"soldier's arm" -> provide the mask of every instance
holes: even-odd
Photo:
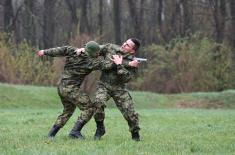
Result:
[[[99,59],[98,61],[94,61],[93,64],[94,67],[92,68],[95,70],[108,70],[116,68],[116,64],[114,64],[112,60],[107,56],[107,53],[111,50],[112,44],[107,44],[103,45],[100,45],[100,50],[99,55],[103,57],[103,59]]]
[[[135,60],[125,59],[124,58],[122,63],[124,67],[129,68],[138,68],[139,62]]]
[[[111,49],[112,51],[112,48],[113,44],[104,44],[106,45],[101,45],[100,48],[101,48],[100,51],[100,56],[103,56],[104,58],[104,60],[100,61],[100,60],[97,62],[95,62],[94,69],[97,70],[105,70],[116,69],[117,67],[117,66],[112,60],[112,58],[108,57],[107,54]],[[130,68],[137,67],[137,65],[130,65],[131,60],[125,60],[127,59],[123,60],[122,65],[123,63],[124,67]]]
[[[100,45],[100,50],[99,55],[105,57],[108,51],[111,46],[111,44],[107,44],[103,45]]]
[[[117,67],[117,66],[113,61],[108,58],[109,59],[105,59],[99,62],[99,64],[97,70],[107,70],[116,69]],[[132,61],[126,60],[124,62],[123,60],[122,66],[124,66],[126,68],[136,68],[136,67],[128,65],[130,64],[128,63]]]
[[[111,61],[103,59],[99,58],[101,59],[97,59],[92,62],[93,70],[108,70],[113,69],[117,67],[116,64],[115,64]]]
[[[122,79],[122,81],[126,83],[127,82],[134,78],[137,70],[137,68],[132,68],[134,67],[130,68],[131,67],[127,68],[123,66],[125,65],[117,65],[117,72],[118,76]]]
[[[117,66],[112,60],[112,58],[108,58],[106,57],[105,59],[99,62],[99,64],[98,69],[101,70],[105,70],[116,69],[117,67]],[[126,68],[135,68],[139,66],[136,65],[130,65],[130,62],[133,62],[130,60],[125,60],[127,59],[123,60],[122,65]]]
[[[116,64],[117,64],[117,73],[120,78],[120,80],[121,78],[123,82],[127,82],[133,78],[134,76],[134,70],[135,72],[136,68],[128,68],[124,67],[123,62],[123,57],[118,55],[113,55],[112,61]]]
[[[53,57],[67,56],[74,53],[76,49],[76,48],[69,46],[62,46],[64,47],[60,47],[52,48],[44,50],[44,55],[50,56]]]

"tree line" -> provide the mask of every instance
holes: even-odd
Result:
[[[0,0],[0,31],[4,39],[1,39],[5,51],[10,54],[14,58],[23,51],[18,49],[22,47],[22,43],[34,49],[43,49],[70,44],[74,46],[82,46],[87,40],[95,40],[101,43],[105,43],[110,42],[120,44],[126,39],[130,37],[135,37],[141,39],[142,47],[137,54],[137,56],[148,57],[151,61],[147,64],[142,64],[141,74],[149,75],[144,78],[140,78],[131,85],[133,89],[148,90],[160,92],[181,92],[211,90],[223,90],[234,86],[232,80],[233,74],[223,74],[228,78],[218,77],[214,73],[216,69],[212,67],[207,68],[211,74],[208,82],[199,82],[200,84],[194,84],[192,79],[191,86],[175,86],[179,84],[185,85],[185,81],[177,79],[183,75],[183,70],[178,70],[182,75],[170,75],[179,69],[174,66],[170,65],[170,60],[175,62],[176,58],[171,55],[175,52],[171,52],[176,50],[182,58],[182,53],[187,52],[183,56],[197,57],[196,51],[193,50],[193,46],[205,54],[214,55],[220,53],[223,58],[223,62],[217,61],[228,65],[224,66],[226,71],[230,70],[235,67],[234,63],[235,55],[234,49],[235,45],[235,2],[232,0],[134,0],[33,0]],[[55,79],[49,82],[41,79],[33,84],[55,84]],[[164,63],[166,68],[157,66],[164,59],[169,59],[169,64]],[[6,74],[2,69],[0,78],[2,82],[10,82],[2,76]],[[54,60],[46,59],[40,63],[45,63],[54,64]],[[157,52],[160,56],[163,51],[168,54],[161,58],[155,56]],[[184,77],[186,81],[190,77],[192,78],[193,72],[190,72]],[[207,57],[211,64],[209,66],[215,62],[213,57]],[[149,81],[158,81],[155,85],[145,84]],[[155,80],[159,75],[163,76],[165,80]],[[58,73],[57,69],[52,69],[51,72],[55,78],[54,72]],[[204,43],[208,46],[208,50],[202,49]],[[21,83],[31,83],[25,81],[21,79]],[[219,80],[209,80],[211,78]],[[201,86],[196,88],[194,85]],[[222,54],[221,51],[227,51]],[[201,38],[204,42],[199,41]],[[170,70],[169,66],[173,66]],[[202,66],[196,69],[203,68]],[[195,63],[199,62],[195,60]]]
[[[0,31],[5,32],[13,33],[14,39],[17,43],[25,39],[32,45],[42,48],[47,48],[62,44],[66,44],[72,39],[83,34],[90,36],[92,38],[105,42],[110,41],[118,44],[130,36],[134,36],[141,39],[142,43],[146,45],[153,43],[158,44],[168,43],[172,39],[178,36],[184,37],[199,31],[213,38],[218,42],[229,41],[231,45],[235,46],[234,26],[235,20],[235,5],[233,0],[147,0],[33,0],[2,0],[0,3]]]

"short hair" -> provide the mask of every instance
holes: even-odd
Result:
[[[130,38],[133,43],[135,44],[133,49],[136,51],[139,49],[140,45],[140,40],[136,38]]]

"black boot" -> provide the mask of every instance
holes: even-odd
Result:
[[[69,136],[70,138],[85,139],[85,137],[81,134],[81,130],[85,124],[86,123],[83,123],[79,121],[77,121],[74,126],[72,130],[70,131]]]
[[[96,125],[97,127],[96,132],[94,136],[94,140],[100,140],[101,137],[105,134],[105,130],[104,123],[103,121],[96,121]]]
[[[50,138],[56,137],[55,136],[60,129],[61,127],[58,125],[53,125],[53,126],[49,132],[48,135],[49,139]]]
[[[139,132],[133,132],[131,133],[132,135],[132,140],[136,141],[140,141],[140,137]]]

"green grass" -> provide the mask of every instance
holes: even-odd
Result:
[[[15,108],[24,106],[25,107],[31,108],[33,107],[38,108],[42,107],[53,108],[58,107],[59,99],[58,94],[57,96],[56,88],[52,87],[44,87],[34,86],[16,85],[4,84],[0,84],[0,107],[3,108],[8,108],[15,107]]]
[[[135,107],[139,109],[165,108],[214,108],[235,109],[235,90],[228,90],[221,92],[211,92],[207,93],[205,92],[191,93],[173,94],[167,95],[163,94],[159,94],[148,92],[138,92],[134,91],[130,93],[135,103]],[[48,87],[28,86],[18,85],[0,84],[0,108],[20,107],[24,106],[28,108],[57,108],[61,107],[60,101],[55,87]],[[115,104],[113,102],[111,98],[107,104],[107,106],[111,108],[115,108]]]
[[[147,92],[130,92],[135,102],[136,109],[140,116],[141,138],[141,142],[135,142],[131,140],[127,124],[118,110],[113,108],[114,104],[110,101],[108,104],[110,108],[106,108],[106,117],[105,121],[106,129],[106,135],[99,141],[94,141],[93,136],[95,129],[95,124],[93,119],[83,128],[82,132],[86,137],[85,141],[69,139],[68,134],[77,118],[79,114],[78,110],[54,139],[48,139],[46,136],[56,118],[62,111],[61,105],[55,87],[43,87],[0,84],[0,154],[16,155],[53,154],[74,154],[85,155],[89,154],[94,155],[147,155],[164,154],[168,155],[183,154],[209,154],[214,155],[235,154],[235,90],[230,90],[221,92],[177,94],[171,95],[163,95]]]
[[[189,109],[185,110],[175,109],[153,110],[137,110],[140,115],[141,135],[141,142],[135,142],[130,139],[130,135],[127,124],[122,117],[119,111],[115,109],[106,109],[107,116],[105,121],[107,132],[105,136],[99,141],[93,141],[92,137],[95,130],[95,124],[93,120],[88,123],[83,130],[83,134],[87,137],[84,141],[71,139],[67,136],[75,121],[78,114],[77,112],[53,140],[48,139],[46,136],[50,128],[60,111],[60,109],[8,109],[0,110],[0,150],[1,154],[15,154],[19,155],[46,154],[79,154],[115,155],[158,154],[231,154],[235,153],[235,110],[195,110]]]

